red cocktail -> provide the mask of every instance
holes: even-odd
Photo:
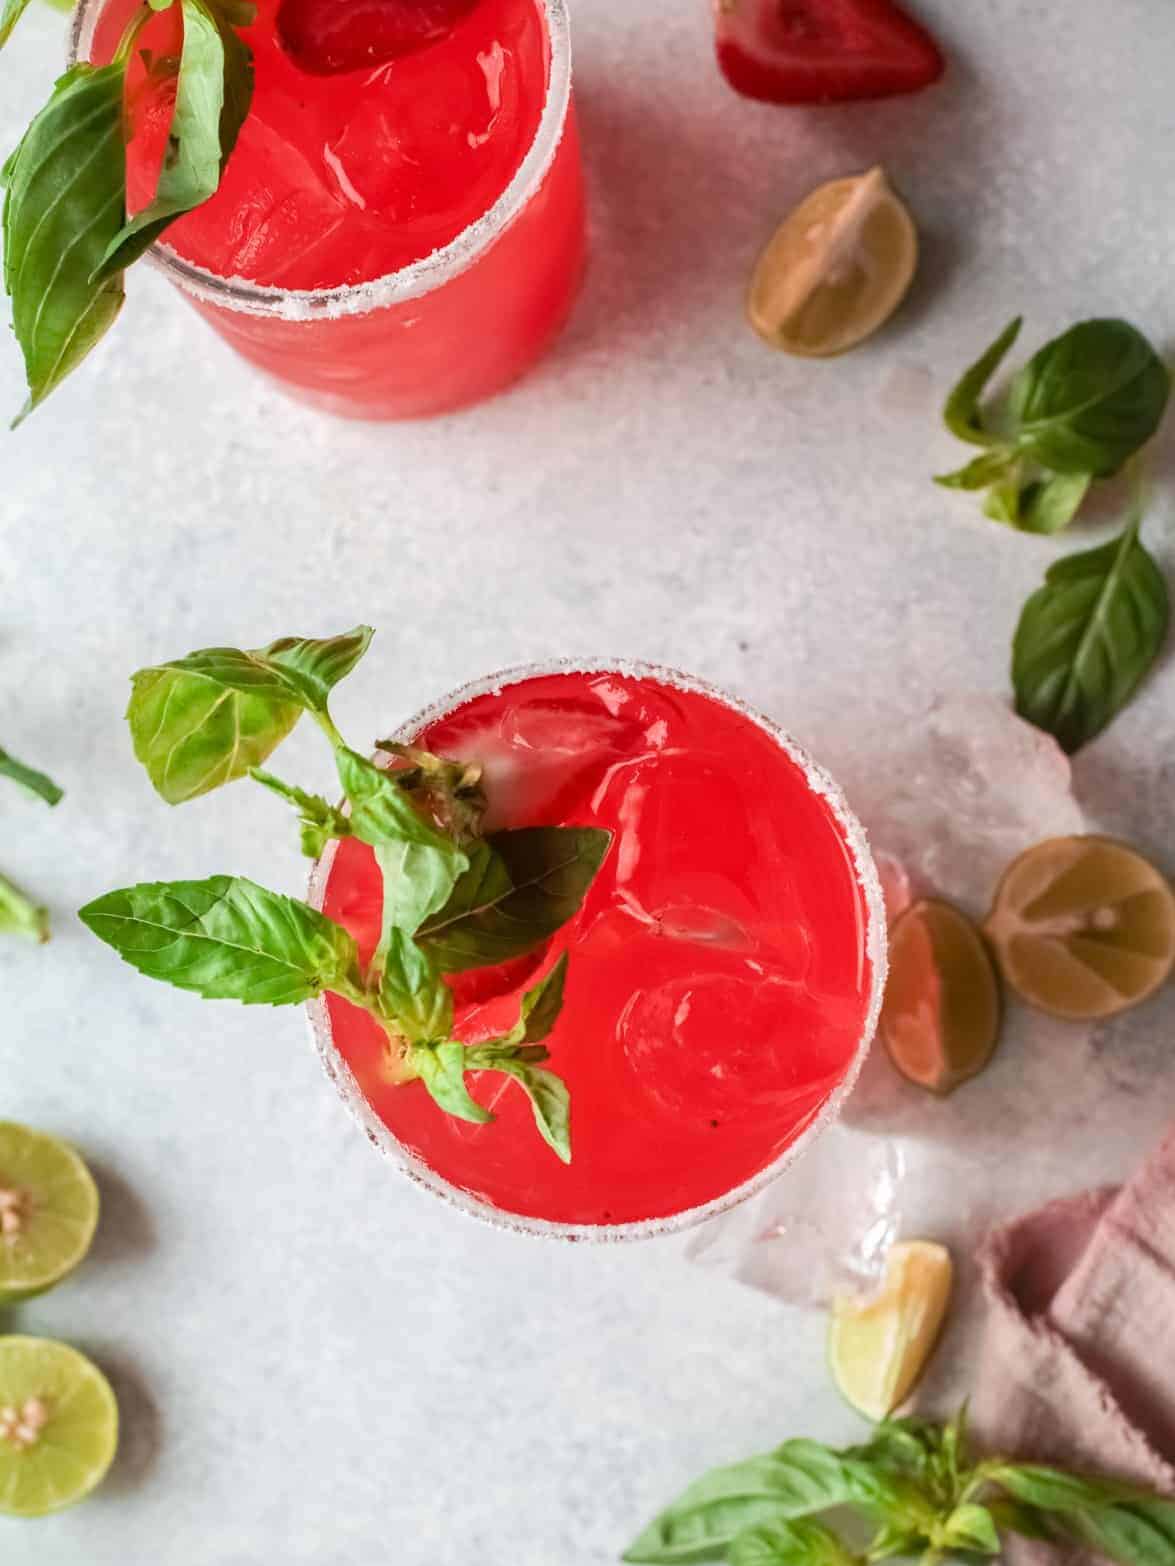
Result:
[[[565,0],[460,0],[426,47],[380,62],[380,5],[350,11],[342,50],[321,46],[321,18],[341,15],[338,0],[259,0],[256,21],[242,33],[255,55],[255,89],[251,108],[216,195],[170,227],[152,256],[224,338],[298,395],[333,411],[360,417],[395,418],[439,413],[488,396],[522,374],[548,345],[570,310],[582,269],[584,241],[583,178],[570,87],[570,53]],[[128,194],[131,211],[147,205],[164,155],[176,77],[158,64],[175,58],[183,41],[180,9],[152,16],[138,36],[126,83],[130,124]],[[141,0],[93,0],[79,12],[74,50],[81,59],[109,60]],[[367,49],[378,63],[354,65]]]
[[[769,722],[697,682],[664,671],[604,669],[507,674],[467,690],[417,719],[402,735],[439,755],[482,763],[491,831],[542,824],[606,827],[612,847],[577,917],[541,950],[503,966],[454,976],[458,1037],[472,1044],[504,1032],[517,1017],[519,993],[564,949],[571,957],[564,1010],[551,1040],[551,1063],[571,1089],[574,1157],[565,1167],[535,1135],[524,1095],[499,1077],[469,1077],[473,1096],[495,1111],[496,1124],[479,1127],[444,1115],[419,1084],[394,1082],[385,1035],[373,1018],[332,994],[312,1007],[319,1048],[329,1071],[373,1138],[422,1183],[480,1215],[518,1227],[567,1235],[638,1235],[697,1220],[751,1194],[827,1122],[851,1084],[873,1031],[884,974],[884,924],[880,893],[863,834],[830,780]],[[315,871],[311,901],[354,933],[366,961],[380,933],[381,882],[369,848],[352,838],[333,846]]]

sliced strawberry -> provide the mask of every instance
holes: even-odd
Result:
[[[889,0],[715,0],[717,53],[722,70],[733,88],[751,98],[782,103],[801,104],[884,97],[919,90],[940,78],[946,65],[932,36]]]
[[[277,31],[283,47],[300,67],[311,74],[323,75],[376,66],[417,51],[445,37],[475,7],[479,0],[281,0],[277,15]]]

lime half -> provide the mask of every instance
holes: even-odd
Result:
[[[76,1267],[88,1252],[98,1220],[99,1196],[92,1175],[76,1152],[58,1139],[11,1122],[0,1122],[0,1303],[11,1303],[50,1289]]]
[[[910,1395],[931,1356],[944,1322],[952,1288],[953,1270],[950,1254],[943,1246],[927,1242],[907,1242],[895,1245],[888,1255],[883,1285],[875,1295],[864,1300],[841,1298],[834,1303],[829,1336],[829,1363],[838,1388],[852,1406],[876,1422],[888,1417]]]
[[[114,1459],[118,1440],[118,1407],[107,1378],[84,1356],[66,1345],[49,1340],[11,1336],[0,1338],[0,1513],[28,1517],[46,1515],[82,1500],[102,1481]]]
[[[1006,980],[1028,1003],[1063,1019],[1088,1020],[1110,1017],[1146,1000],[1168,979],[1175,964],[1175,892],[1159,870],[1131,848],[1100,836],[1049,838],[1018,857],[1003,876],[985,927]]]
[[[890,936],[889,977],[878,1031],[895,1066],[907,1079],[936,1094],[946,1095],[984,1069],[998,1042],[1002,1011],[997,975],[980,933],[967,917],[945,902],[927,899],[913,904],[896,922]]]

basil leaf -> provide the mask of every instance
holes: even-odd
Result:
[[[993,485],[984,501],[983,510],[985,516],[1004,525],[1017,529],[1021,528],[1021,508],[1023,489],[1023,464],[1018,461]]]
[[[320,795],[311,794],[285,782],[258,767],[252,767],[249,776],[260,784],[295,806],[299,814],[302,852],[308,857],[315,859],[320,857],[328,841],[344,839],[351,835],[351,824],[344,814]]]
[[[1055,474],[1026,486],[1020,497],[1017,524],[1023,531],[1051,535],[1064,529],[1076,516],[1092,484],[1091,474]]]
[[[81,910],[80,917],[90,930],[142,973],[210,999],[233,999],[248,1004],[298,1004],[327,989],[349,988],[357,969],[357,951],[351,936],[340,926],[304,904],[240,878],[218,876],[204,881],[144,884],[106,894]]]
[[[1000,1555],[1001,1547],[998,1531],[992,1513],[985,1507],[976,1503],[965,1503],[955,1508],[946,1520],[940,1542],[945,1548],[991,1556]]]
[[[1006,475],[1010,467],[1016,466],[1017,460],[1014,450],[1004,447],[998,447],[977,457],[961,469],[951,473],[936,476],[934,482],[945,488],[972,491],[986,488]]]
[[[389,934],[382,967],[379,995],[381,1011],[392,1019],[401,1033],[413,1044],[447,1040],[453,1024],[453,1000],[451,992],[441,979],[431,959],[405,932],[394,928]]]
[[[248,109],[252,91],[252,55],[232,28],[202,0],[181,0],[183,19],[183,44],[168,148],[153,200],[121,229],[108,246],[95,277],[108,278],[133,263],[177,217],[213,196]]]
[[[325,719],[329,692],[362,658],[373,632],[360,626],[346,635],[327,639],[284,638],[256,651],[221,648],[205,649],[134,674],[128,714],[136,756],[143,763],[157,791],[171,804],[185,802],[241,777],[265,761],[297,723],[303,709]]]
[[[417,937],[428,947],[445,973],[497,964],[533,950],[575,916],[611,844],[611,834],[600,829],[551,827],[497,833],[470,850],[470,868],[459,878],[444,909],[424,922]]]
[[[124,67],[118,63],[99,68],[78,63],[57,80],[49,101],[32,122],[5,170],[7,188],[3,216],[5,289],[12,301],[13,325],[24,356],[29,397],[13,425],[20,423],[71,372],[112,325],[124,301],[121,276],[94,283],[93,273],[125,215],[125,154],[123,138]]]
[[[1170,1566],[1175,1559],[1175,1501],[1150,1498],[1065,1515],[1063,1520],[1067,1531],[1074,1541],[1111,1560],[1125,1563],[1129,1566]]]
[[[520,1059],[499,1059],[488,1068],[512,1078],[524,1089],[530,1101],[536,1125],[544,1140],[565,1164],[570,1164],[572,1158],[570,1134],[570,1095],[565,1082],[555,1073]]]
[[[1027,1504],[1003,1497],[989,1499],[986,1505],[1000,1531],[1011,1531],[1030,1539],[1046,1542],[1055,1542],[1056,1531],[1045,1514],[1037,1511]]]
[[[731,1566],[860,1566],[860,1557],[848,1548],[838,1536],[822,1524],[805,1520],[780,1521],[749,1530],[735,1539],[726,1557]]]
[[[1140,518],[1136,515],[1120,538],[1091,551],[1067,557],[1048,569],[1044,586],[1027,600],[1013,642],[1012,676],[1017,714],[1055,736],[1066,752],[1073,753],[1101,732],[1129,700],[1155,661],[1165,640],[1170,614],[1165,580],[1139,539]]]
[[[56,806],[64,796],[63,790],[46,775],[20,762],[0,747],[0,778],[9,779],[40,798],[50,806]]]
[[[774,1453],[713,1471],[694,1483],[641,1534],[623,1557],[624,1561],[662,1566],[678,1566],[721,1559],[736,1537],[748,1529],[852,1504],[875,1504],[875,1493],[865,1478],[868,1465],[838,1454],[814,1442],[800,1440],[786,1443]]]
[[[1022,325],[1022,317],[1016,317],[977,361],[966,370],[950,394],[944,409],[944,421],[948,429],[960,439],[972,444],[989,446],[995,444],[995,438],[984,431],[978,403],[989,382],[1017,339]]]
[[[388,841],[374,849],[383,884],[383,926],[385,931],[394,928],[414,936],[424,920],[444,906],[468,860],[467,855],[450,852],[451,845],[441,848],[404,841]]]
[[[29,4],[29,0],[6,0],[0,13],[0,47],[6,44],[12,32]]]
[[[565,952],[547,975],[535,986],[525,993],[521,1005],[521,1036],[516,1042],[531,1045],[546,1039],[554,1028],[562,1011],[569,954]]]
[[[1043,1465],[1000,1463],[986,1467],[988,1478],[1015,1498],[1045,1512],[1076,1512],[1151,1499],[1145,1491],[1125,1482],[1077,1475]]]
[[[0,875],[0,933],[25,936],[40,942],[48,941],[50,935],[48,915],[45,909],[37,905],[24,893],[4,876]]]
[[[336,763],[341,785],[352,807],[349,818],[352,834],[376,849],[386,843],[409,843],[433,850],[444,857],[455,869],[454,881],[468,866],[468,859],[453,841],[438,830],[416,808],[409,795],[396,781],[396,774],[379,766],[344,746],[336,749]]]
[[[434,1048],[418,1048],[412,1052],[411,1061],[430,1095],[441,1109],[459,1119],[476,1124],[493,1123],[494,1116],[473,1100],[466,1089],[464,1078],[467,1067],[465,1046],[450,1040]]]
[[[1162,418],[1170,391],[1170,375],[1145,337],[1123,320],[1099,319],[1082,322],[1041,349],[1017,376],[1010,391],[1009,410],[1016,425],[1016,446],[1049,469],[1062,474],[1112,475],[1153,436]]]

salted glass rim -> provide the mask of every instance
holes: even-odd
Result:
[[[621,659],[563,659],[516,666],[473,681],[436,700],[399,727],[395,738],[409,744],[435,722],[480,696],[498,694],[511,686],[546,676],[577,673],[622,675],[708,696],[761,728],[802,771],[810,788],[827,803],[845,838],[866,909],[865,951],[871,970],[870,996],[861,1038],[844,1076],[803,1132],[768,1165],[729,1191],[705,1203],[662,1218],[615,1224],[567,1223],[538,1219],[500,1209],[485,1199],[448,1181],[402,1144],[376,1114],[335,1045],[325,998],[320,996],[308,1003],[310,1030],[319,1060],[350,1112],[375,1147],[413,1181],[467,1215],[508,1231],[571,1241],[610,1243],[661,1237],[691,1229],[754,1196],[790,1167],[835,1120],[859,1076],[877,1028],[887,971],[886,915],[881,885],[864,830],[835,781],[789,734],[753,707],[704,680],[661,665]],[[331,842],[311,872],[308,901],[315,909],[322,910],[338,844]]]
[[[535,138],[507,186],[488,210],[447,244],[407,266],[367,282],[316,289],[288,289],[236,277],[226,278],[183,258],[160,240],[146,252],[148,260],[191,296],[205,303],[254,316],[306,321],[356,316],[418,298],[444,286],[472,266],[499,238],[533,199],[552,167],[566,129],[571,100],[572,65],[568,0],[537,0],[547,26],[550,57],[546,98]],[[70,66],[88,57],[96,22],[107,0],[80,0],[73,15],[68,54]]]

